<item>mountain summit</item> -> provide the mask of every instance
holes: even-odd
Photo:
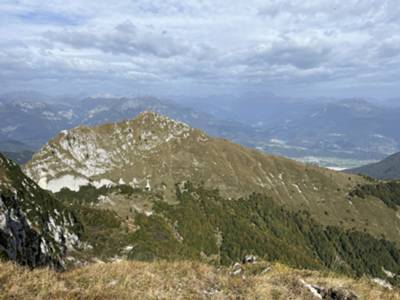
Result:
[[[145,187],[149,189],[161,183],[156,179],[164,175],[174,175],[176,164],[183,158],[172,154],[178,153],[180,149],[195,143],[204,143],[208,138],[201,132],[191,128],[185,124],[151,112],[143,112],[133,120],[97,126],[92,128],[81,126],[71,130],[62,132],[42,148],[27,165],[25,169],[28,175],[36,180],[41,187],[56,192],[64,187],[77,191],[81,185],[91,184],[97,187],[106,185],[125,184],[130,184],[135,187]]]

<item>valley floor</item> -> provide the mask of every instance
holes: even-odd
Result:
[[[386,299],[400,299],[400,289],[388,290],[367,278],[356,280],[343,277],[330,273],[324,273],[305,270],[295,270],[279,264],[270,264],[261,262],[228,268],[219,268],[196,262],[160,262],[148,263],[128,261],[123,261],[112,263],[98,263],[60,273],[56,273],[47,269],[37,269],[32,271],[11,263],[0,263],[0,299]],[[358,298],[332,298],[326,294],[332,287],[337,294],[344,293],[349,297],[351,291]],[[324,288],[326,296],[312,295],[317,291],[312,286]]]

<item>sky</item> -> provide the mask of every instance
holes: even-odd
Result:
[[[262,94],[274,93],[279,95],[315,97],[320,96],[397,97],[400,87],[400,6],[397,0],[240,0],[155,0],[151,1],[107,0],[0,0],[0,91],[36,90],[49,93],[64,94],[78,93],[105,94],[191,95],[236,94],[250,91]]]

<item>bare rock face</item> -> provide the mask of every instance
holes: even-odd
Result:
[[[352,292],[352,291],[342,288],[327,288],[316,285],[306,283],[304,280],[300,280],[300,283],[313,295],[315,299],[336,300],[356,300],[358,299],[357,295]]]
[[[351,291],[340,288],[330,288],[328,289],[322,289],[320,293],[322,298],[322,299],[331,300],[356,300],[359,298]]]
[[[66,209],[47,192],[44,191],[22,173],[20,169],[17,165],[0,154],[0,256],[31,267],[35,267],[48,265],[57,268],[62,268],[63,264],[63,257],[68,249],[71,249],[79,245],[79,235],[82,228],[72,213]]]

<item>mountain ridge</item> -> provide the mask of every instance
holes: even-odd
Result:
[[[376,236],[384,234],[393,241],[400,242],[396,231],[400,228],[400,222],[395,210],[389,207],[382,201],[373,197],[359,198],[350,196],[351,191],[358,185],[368,184],[368,179],[355,175],[349,175],[296,162],[285,158],[269,155],[231,143],[227,140],[209,137],[202,132],[154,113],[147,112],[132,120],[93,127],[80,127],[61,133],[42,148],[24,168],[25,173],[43,187],[57,191],[65,187],[78,191],[80,186],[91,185],[97,187],[123,184],[157,193],[167,202],[175,202],[176,185],[186,181],[201,184],[210,189],[218,189],[224,197],[233,198],[243,197],[255,192],[269,195],[278,203],[284,205],[293,211],[307,210],[319,221],[326,225],[342,225],[346,228],[356,228],[366,230]],[[171,128],[177,130],[168,141]]]

